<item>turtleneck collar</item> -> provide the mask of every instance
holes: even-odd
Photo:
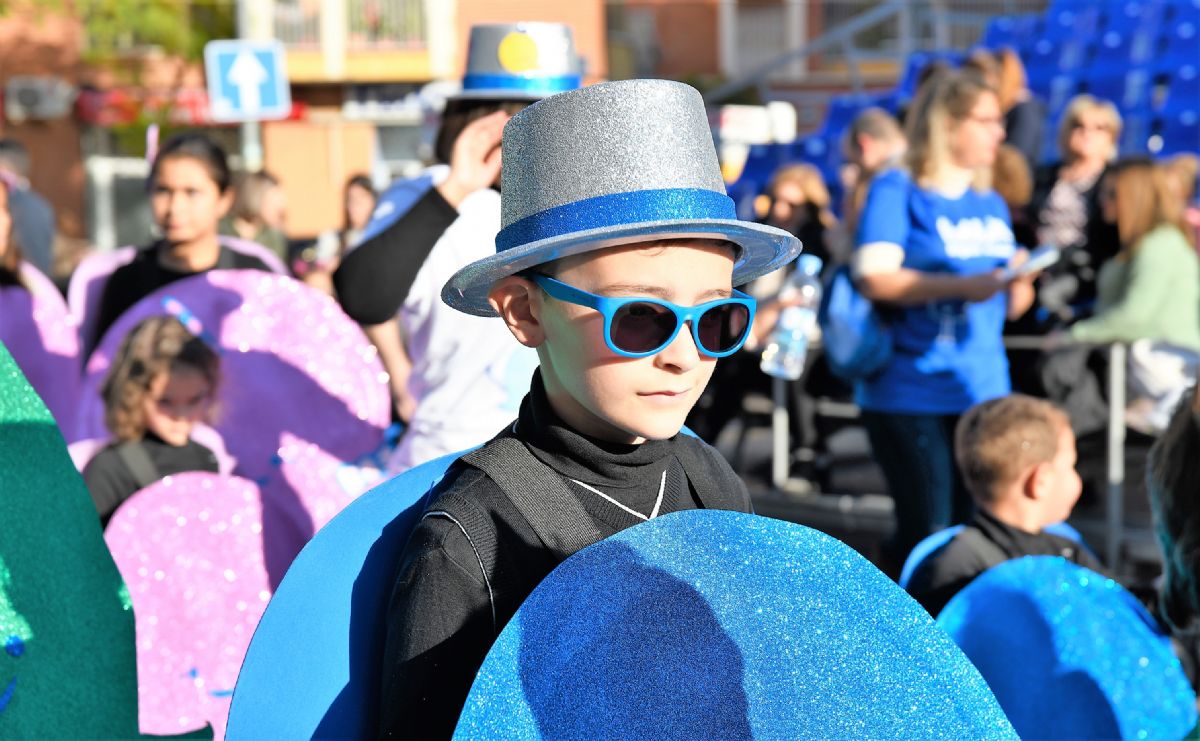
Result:
[[[657,487],[660,478],[676,450],[678,436],[665,440],[648,440],[641,444],[621,444],[604,441],[579,433],[570,427],[551,407],[539,369],[534,374],[529,393],[522,402],[517,423],[517,433],[536,457],[563,475],[602,488],[629,488],[642,487],[651,482]]]

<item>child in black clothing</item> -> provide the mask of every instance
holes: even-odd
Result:
[[[158,316],[143,320],[126,336],[102,386],[106,423],[116,440],[90,460],[82,473],[104,526],[118,506],[138,490],[166,476],[187,471],[218,472],[218,463],[212,450],[189,439],[195,423],[209,418],[219,379],[219,359],[216,353],[172,316]]]
[[[128,309],[155,290],[178,280],[214,269],[254,269],[270,272],[271,268],[260,259],[222,245],[219,238],[219,223],[232,203],[231,174],[223,150],[202,133],[182,133],[169,140],[156,157],[148,179],[149,200],[154,219],[163,238],[140,250],[131,262],[119,268],[109,276],[104,286],[93,333],[83,338],[86,354],[98,344],[106,330]]]
[[[919,564],[905,588],[935,618],[952,597],[985,570],[1006,560],[1035,555],[1058,555],[1094,571],[1103,572],[1103,567],[1084,545],[1044,530],[1049,526],[1067,520],[1083,486],[1076,468],[1076,441],[1066,414],[1046,401],[1018,394],[981,403],[970,409],[957,424],[954,454],[978,509],[961,532]]]
[[[497,238],[497,254],[461,269],[447,284],[442,297],[451,307],[480,316],[499,315],[519,342],[537,350],[541,364],[516,421],[481,449],[457,461],[444,476],[403,552],[389,610],[381,708],[381,734],[411,737],[448,736],[452,731],[473,679],[489,648],[522,601],[559,562],[582,547],[659,515],[698,507],[750,511],[746,488],[713,448],[679,430],[713,372],[716,359],[738,351],[753,321],[754,301],[733,288],[788,263],[799,252],[799,241],[780,229],[738,221],[724,190],[701,98],[693,88],[675,82],[641,80],[603,84],[547,98],[513,117],[503,136],[502,229]]]

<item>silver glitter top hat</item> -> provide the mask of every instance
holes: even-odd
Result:
[[[738,220],[732,200],[726,194],[702,99],[696,89],[681,83],[659,80],[632,80],[599,84],[546,98],[515,115],[505,128],[502,146],[502,227],[496,238],[497,254],[469,265],[455,274],[442,290],[443,301],[462,311],[483,316],[496,315],[486,298],[494,281],[533,266],[589,250],[633,242],[673,238],[724,239],[740,246],[732,280],[738,286],[783,266],[800,252],[800,242],[785,230]]]
[[[563,24],[535,22],[475,25],[471,28],[466,69],[459,99],[481,98],[486,99],[535,100],[580,87],[582,76],[581,61],[576,52],[571,29]]]

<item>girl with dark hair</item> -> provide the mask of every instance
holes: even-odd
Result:
[[[218,472],[218,463],[212,451],[190,438],[195,422],[209,420],[219,381],[219,359],[216,352],[192,334],[175,317],[159,316],[143,320],[125,337],[100,391],[105,403],[105,423],[116,440],[96,455],[82,473],[104,525],[119,505],[137,491],[166,476],[187,471]]]
[[[343,193],[343,221],[340,229],[322,232],[312,246],[306,248],[292,263],[292,271],[306,284],[332,295],[334,291],[333,275],[346,251],[359,242],[370,220],[378,199],[378,195],[370,178],[364,174],[357,174],[347,180]]]
[[[260,259],[223,246],[219,239],[219,222],[229,209],[232,201],[231,174],[223,150],[202,133],[184,133],[170,139],[156,157],[148,179],[148,191],[153,218],[162,236],[159,240],[139,250],[133,260],[112,272],[104,286],[93,336],[84,339],[94,345],[122,313],[148,294],[175,281],[214,269],[256,269],[271,272],[270,267]]]
[[[1164,571],[1156,612],[1161,623],[1174,640],[1177,653],[1194,689],[1200,688],[1200,509],[1195,496],[1200,489],[1200,385],[1198,383],[1180,402],[1164,434],[1151,449],[1148,463],[1147,486],[1155,528],[1164,563]]]

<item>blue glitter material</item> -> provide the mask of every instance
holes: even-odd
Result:
[[[0,712],[2,712],[6,709],[14,694],[17,681],[15,677],[9,682],[4,692],[0,696]]]
[[[1021,737],[1046,739],[1087,738],[1179,739],[1196,726],[1196,699],[1166,637],[1157,631],[1152,618],[1133,596],[1114,581],[1057,557],[1039,556],[1008,561],[985,572],[951,600],[938,617],[938,622],[978,667]]]
[[[14,658],[19,658],[24,654],[25,648],[25,644],[21,637],[16,635],[10,635],[5,643],[5,650],[8,655]]]
[[[582,81],[580,75],[536,76],[522,76],[510,74],[467,74],[462,81],[462,91],[489,90],[503,91],[508,90],[531,95],[550,95],[578,88]]]
[[[786,522],[733,512],[689,511],[656,518],[579,552],[558,567],[531,595],[498,638],[475,681],[455,734],[456,738],[1016,738],[1015,734],[979,673],[915,601],[849,547],[814,530]]]
[[[544,210],[521,219],[502,229],[496,236],[496,249],[500,252],[528,243],[585,230],[628,225],[636,223],[688,219],[736,219],[736,210],[733,201],[724,193],[698,188],[667,188],[602,195]]]

